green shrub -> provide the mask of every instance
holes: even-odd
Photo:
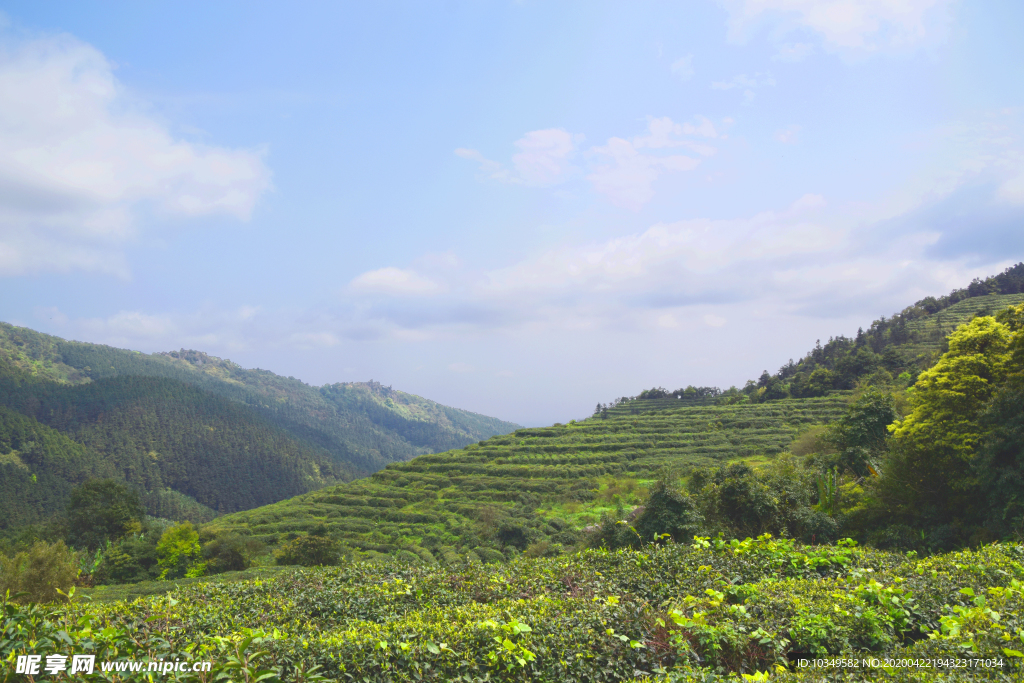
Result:
[[[254,560],[265,548],[264,543],[258,539],[233,533],[226,533],[207,540],[203,545],[202,550],[208,573],[218,573],[243,570],[252,566]]]
[[[691,539],[701,531],[704,520],[694,501],[671,481],[663,477],[656,482],[649,495],[642,512],[636,519],[635,527],[640,537],[645,542],[660,540],[663,534],[668,534],[675,542],[685,542]]]
[[[158,563],[156,539],[158,535],[153,532],[145,534],[133,534],[110,545],[102,553],[102,558],[94,574],[94,582],[100,584],[109,584],[132,583],[157,578],[160,572]]]
[[[483,563],[490,564],[503,563],[505,559],[501,552],[491,548],[481,547],[476,547],[473,550]]]
[[[400,562],[412,564],[422,562],[421,558],[416,554],[407,550],[399,550],[395,555],[395,559]]]
[[[342,555],[339,543],[328,537],[321,535],[306,534],[298,537],[287,543],[274,554],[278,565],[326,566],[335,565],[341,561]]]
[[[331,567],[285,570],[255,580],[190,583],[163,597],[147,597],[131,602],[66,605],[46,613],[9,606],[0,641],[0,660],[28,651],[44,654],[90,651],[100,659],[210,659],[223,668],[234,658],[254,657],[276,680],[301,682],[312,667],[334,679],[379,682],[429,680],[595,682],[630,681],[641,672],[664,672],[666,681],[741,681],[767,670],[778,681],[819,681],[821,672],[779,671],[798,655],[851,655],[855,657],[1002,657],[1004,666],[992,680],[1019,680],[1019,658],[1012,652],[1024,652],[1024,548],[1008,544],[925,558],[861,548],[847,539],[833,546],[809,546],[765,535],[756,539],[696,538],[693,543],[617,551],[590,550],[572,555],[516,559],[508,564],[455,563],[441,567],[386,558]],[[879,671],[828,671],[827,680],[953,680],[945,674],[916,670],[902,679]],[[0,670],[0,682],[14,676],[10,667]]]

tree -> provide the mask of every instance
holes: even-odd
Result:
[[[1024,375],[1016,373],[997,394],[980,418],[981,426],[988,430],[974,463],[974,468],[985,495],[988,506],[987,522],[1000,536],[1006,536],[1015,531],[1019,532],[1024,526]]]
[[[88,480],[72,490],[67,507],[70,540],[76,545],[94,550],[109,541],[114,541],[131,532],[139,530],[145,514],[139,495],[123,483],[112,479]]]
[[[635,527],[641,539],[645,542],[653,541],[662,534],[670,534],[675,542],[687,542],[700,532],[703,522],[703,517],[688,494],[681,490],[668,478],[662,477],[656,482],[649,495],[642,512],[637,518]]]
[[[874,388],[869,388],[851,404],[846,413],[827,428],[822,440],[837,451],[837,464],[841,472],[849,470],[861,477],[869,474],[868,465],[882,458],[886,450],[889,436],[888,426],[894,422],[898,417],[893,396]]]
[[[216,573],[246,569],[252,564],[252,558],[263,550],[264,546],[258,539],[229,532],[211,536],[208,532],[204,532],[206,541],[203,545],[203,556],[206,563],[208,572],[212,574]]]
[[[921,374],[911,393],[912,413],[891,426],[895,444],[884,470],[884,493],[894,506],[894,511],[911,521],[934,524],[968,516],[979,507],[977,468],[972,464],[985,433],[978,419],[999,386],[1006,378],[1010,356],[1011,331],[1009,326],[990,317],[979,317],[958,328],[949,336],[949,349],[932,368]]]
[[[985,492],[988,505],[987,523],[1001,535],[1009,535],[1013,530],[1019,533],[1024,525],[1024,305],[1009,308],[997,316],[997,320],[1007,326],[1014,334],[1010,347],[1010,357],[1007,367],[1007,380],[997,391],[979,420],[985,435],[974,464],[974,469]]]
[[[165,530],[157,544],[156,549],[159,567],[163,568],[159,578],[179,578],[183,576],[201,576],[205,571],[205,565],[200,559],[201,550],[198,533],[191,523],[187,521],[170,527]]]
[[[39,540],[29,550],[18,553],[10,558],[0,555],[0,597],[9,591],[16,601],[31,602],[50,602],[59,598],[58,590],[66,592],[73,584],[79,573],[75,553],[66,546],[63,541],[58,541],[52,545]],[[26,595],[18,596],[19,592]]]
[[[835,383],[838,388],[846,389],[853,388],[858,378],[871,374],[880,364],[880,358],[867,347],[859,347],[843,355],[835,364]]]

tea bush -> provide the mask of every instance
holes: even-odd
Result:
[[[598,549],[552,557],[519,557],[507,563],[486,564],[455,559],[443,566],[388,560],[284,571],[269,578],[230,582],[195,582],[166,594],[127,602],[87,604],[77,601],[49,608],[6,603],[0,658],[11,663],[18,653],[95,652],[99,658],[211,658],[228,680],[245,680],[240,668],[265,670],[269,680],[310,680],[308,671],[339,681],[590,681],[835,680],[837,671],[800,669],[795,663],[801,658],[844,656],[999,658],[1002,668],[971,671],[972,679],[1017,680],[1024,651],[1024,548],[1000,543],[975,550],[923,558],[859,547],[851,541],[811,547],[765,535],[755,539],[696,538],[691,542],[618,551]],[[969,680],[958,671],[845,670],[843,680]],[[168,680],[214,680],[197,674],[172,673]],[[8,665],[0,680],[15,680]]]

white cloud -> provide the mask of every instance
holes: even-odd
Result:
[[[752,88],[768,86],[774,86],[776,83],[774,79],[770,74],[757,72],[752,76],[741,74],[728,81],[713,82],[710,88],[718,90],[730,90],[736,88],[744,88],[748,89]]]
[[[660,156],[640,154],[632,142],[618,138],[610,138],[605,146],[593,148],[593,152],[609,160],[610,163],[600,164],[587,176],[596,191],[606,196],[611,203],[617,206],[634,210],[639,210],[654,197],[653,182],[665,171],[686,171],[694,169],[700,162],[696,159],[682,155]]]
[[[667,329],[677,329],[681,327],[680,323],[673,313],[666,313],[658,316],[656,321],[658,326]]]
[[[798,134],[802,127],[798,125],[791,125],[775,132],[774,136],[776,140],[785,144],[796,144]]]
[[[127,276],[128,268],[118,247],[137,235],[140,227],[137,215],[143,205],[169,215],[188,217],[219,213],[246,221],[260,195],[270,187],[270,174],[262,160],[262,152],[199,145],[175,139],[161,122],[144,112],[114,77],[109,62],[94,48],[66,35],[23,42],[0,53],[0,171],[0,274],[13,275],[46,270],[93,270]]]
[[[1024,205],[1024,173],[1015,177],[1009,179],[1001,183],[998,189],[998,194],[999,198],[1009,203],[1019,205]]]
[[[637,148],[660,149],[664,148],[685,147],[697,152],[703,156],[710,156],[717,152],[715,148],[708,145],[680,138],[679,136],[686,135],[708,138],[717,138],[718,134],[712,122],[704,117],[697,117],[697,125],[689,123],[679,124],[674,123],[669,117],[648,118],[648,134],[633,139],[633,145]]]
[[[671,72],[682,81],[686,81],[691,79],[695,72],[693,66],[693,55],[686,55],[675,61],[671,66]]]
[[[569,159],[574,150],[573,136],[562,129],[548,129],[529,132],[514,144],[521,150],[511,158],[519,177],[528,185],[551,185],[564,180],[571,168]]]
[[[766,211],[747,219],[727,220],[698,219],[656,224],[642,232],[583,247],[569,247],[546,253],[532,260],[489,273],[487,289],[494,292],[529,291],[562,291],[566,290],[636,292],[669,285],[675,290],[693,281],[683,274],[714,273],[746,262],[779,259],[834,249],[844,243],[846,229],[818,222],[815,218],[826,205],[822,196],[804,195],[784,211]]]
[[[727,321],[725,318],[712,314],[705,314],[703,317],[703,322],[707,325],[711,327],[721,327],[725,325]]]
[[[784,26],[811,30],[819,34],[826,45],[833,49],[871,51],[884,47],[903,47],[916,45],[937,34],[942,35],[949,20],[948,9],[953,0],[726,0],[725,4],[729,12],[729,39],[742,41],[755,25],[768,16],[782,20]]]
[[[770,74],[763,74],[759,72],[751,76],[741,74],[728,81],[714,82],[710,85],[712,89],[725,90],[741,87],[747,88],[767,86],[774,86],[776,83]]]
[[[720,138],[713,121],[699,116],[692,122],[677,124],[667,117],[648,119],[648,133],[629,140],[617,137],[609,138],[605,145],[590,147],[585,155],[589,162],[587,178],[597,192],[605,196],[612,204],[635,210],[642,208],[654,195],[653,182],[666,171],[688,171],[696,167],[701,160],[683,155],[646,154],[638,150],[659,150],[682,147],[705,157],[712,156],[718,150],[709,144],[684,137],[711,139]],[[488,159],[476,149],[460,148],[455,150],[456,155],[475,162],[488,177],[502,182],[539,187],[550,187],[564,183],[574,177],[578,170],[571,162],[578,145],[584,138],[561,129],[545,129],[527,133],[514,144],[521,150],[512,156],[512,169]]]
[[[487,159],[478,149],[458,148],[454,152],[457,156],[476,162],[479,166],[480,171],[492,179],[508,183],[532,186],[551,186],[564,181],[571,175],[573,168],[570,161],[575,149],[575,145],[583,136],[575,136],[562,129],[545,129],[528,132],[513,144],[521,150],[512,156],[512,171],[499,162]]]
[[[590,156],[597,160],[587,178],[597,192],[606,196],[612,204],[637,211],[654,197],[653,183],[666,171],[688,171],[698,167],[700,159],[682,155],[644,154],[640,150],[646,149],[657,150],[680,147],[688,148],[703,156],[712,156],[716,150],[713,146],[679,138],[684,135],[714,138],[719,136],[712,123],[706,118],[698,117],[697,124],[677,124],[667,117],[649,119],[647,134],[628,140],[616,137],[610,138],[604,146],[595,147],[590,150]]]
[[[939,237],[927,232],[889,235],[883,242],[874,242],[863,226],[863,216],[847,206],[831,208],[820,195],[807,194],[783,209],[730,220],[693,219],[653,225],[645,230],[589,244],[568,243],[501,268],[462,274],[463,286],[425,304],[403,304],[398,297],[352,314],[374,323],[380,337],[405,340],[414,331],[417,343],[436,342],[520,331],[530,336],[649,328],[676,330],[718,328],[755,316],[791,315],[828,316],[837,310],[849,311],[850,301],[895,299],[894,306],[902,306],[930,283],[944,289],[948,280],[976,272],[959,264],[942,263],[950,275],[939,282],[935,263],[926,256]]]
[[[330,332],[303,332],[290,335],[288,339],[291,345],[299,349],[306,350],[321,348],[327,348],[335,346],[339,343],[338,337],[334,334]]]
[[[778,53],[773,57],[773,61],[790,62],[798,62],[811,55],[814,51],[813,45],[809,43],[786,43],[780,47]]]
[[[149,314],[139,311],[121,311],[104,319],[97,318],[81,321],[80,326],[90,331],[92,338],[98,338],[113,344],[133,344],[146,343],[179,336],[181,332],[180,327],[170,314]]]
[[[720,81],[711,83],[711,88],[715,90],[729,90],[742,88],[743,96],[742,104],[749,105],[755,100],[756,96],[755,88],[759,88],[769,86],[774,86],[776,83],[773,77],[768,73],[763,74],[759,72],[752,76],[748,76],[744,74],[738,75],[728,81]]]
[[[359,293],[371,293],[393,295],[408,295],[419,296],[436,294],[445,290],[440,284],[411,270],[405,270],[393,267],[386,267],[364,273],[353,279],[348,286],[350,290]]]
[[[478,150],[466,148],[458,148],[453,151],[459,157],[478,163],[481,171],[491,177],[498,179],[506,179],[507,174],[500,163],[495,161],[489,160]]]

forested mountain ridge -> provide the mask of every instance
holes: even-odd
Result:
[[[93,344],[79,343],[0,323],[0,520],[0,530],[43,522],[62,510],[73,487],[89,479],[111,478],[125,481],[140,492],[150,515],[205,522],[219,514],[252,508],[368,474],[392,461],[471,443],[518,425],[452,408],[372,382],[336,384],[318,388],[262,370],[247,370],[234,363],[192,350],[150,355]]]
[[[518,428],[516,424],[454,408],[370,382],[337,384],[314,387],[292,377],[283,377],[266,370],[244,368],[235,363],[193,350],[147,354],[100,345],[67,340],[0,322],[0,363],[7,363],[37,378],[78,385],[113,376],[152,376],[179,380],[257,409],[272,422],[297,437],[327,450],[338,463],[347,466],[358,476],[364,476],[392,462],[460,446]]]
[[[947,338],[957,327],[975,317],[992,315],[1013,305],[1024,303],[1024,263],[1020,263],[997,275],[972,281],[967,287],[955,289],[945,296],[925,298],[889,317],[882,316],[852,338],[840,335],[818,345],[797,362],[790,361],[773,376],[762,376],[756,384],[770,395],[786,392],[796,397],[820,395],[830,389],[849,389],[862,377],[880,371],[895,376],[907,371],[912,377],[933,364],[939,355],[948,349]],[[788,384],[788,389],[783,389],[779,384]]]
[[[606,405],[598,403],[597,412],[614,408],[625,409],[634,401],[644,401],[645,410],[654,407],[656,401],[671,407],[673,399],[694,403],[717,403],[760,402],[791,398],[820,397],[837,390],[849,390],[871,377],[877,384],[895,380],[908,387],[923,370],[931,366],[948,348],[948,335],[961,325],[976,317],[992,315],[1011,306],[1024,303],[1024,263],[1020,263],[984,280],[977,278],[966,287],[952,290],[948,295],[924,298],[890,317],[882,316],[852,337],[841,335],[830,337],[825,344],[818,343],[796,362],[791,359],[774,374],[765,370],[757,380],[749,380],[743,388],[732,387],[724,391],[717,387],[688,387],[670,391],[660,387],[645,390],[635,396],[623,396]]]

